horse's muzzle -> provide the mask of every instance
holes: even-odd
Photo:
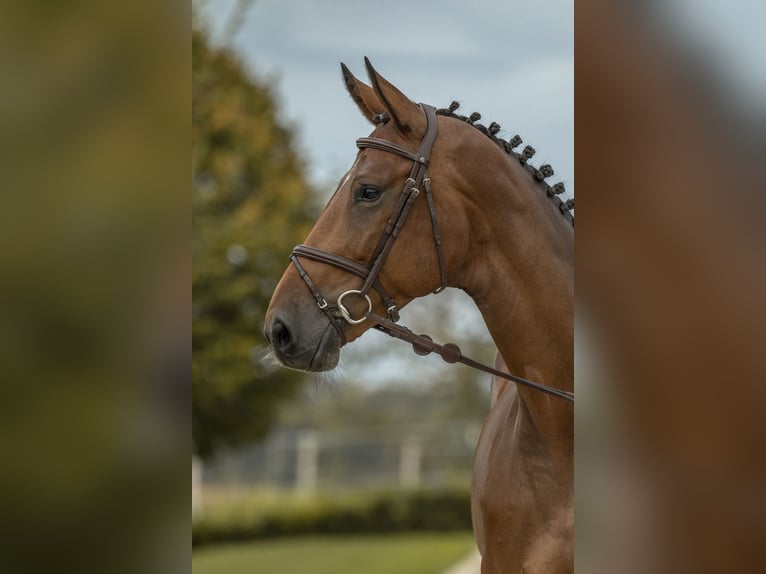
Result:
[[[277,358],[284,366],[305,371],[327,371],[336,367],[339,359],[341,343],[339,336],[332,325],[318,317],[307,320],[301,316],[297,318],[292,318],[285,314],[276,313],[267,318],[264,328],[264,336],[271,345]]]

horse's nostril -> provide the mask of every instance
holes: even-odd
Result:
[[[285,350],[291,344],[292,338],[291,333],[288,327],[281,319],[276,319],[272,327],[270,340],[275,347],[280,350]]]

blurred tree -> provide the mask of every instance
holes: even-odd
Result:
[[[291,131],[278,122],[274,95],[266,83],[248,76],[238,58],[228,49],[213,46],[197,24],[192,31],[192,131],[193,237],[193,444],[195,453],[206,458],[218,448],[259,438],[267,432],[275,416],[275,404],[293,395],[303,377],[286,369],[273,369],[262,363],[264,344],[260,331],[270,296],[286,264],[290,249],[307,234],[313,214],[306,212],[311,193],[304,176],[304,166],[293,148]]]

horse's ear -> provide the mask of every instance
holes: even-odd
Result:
[[[372,88],[355,77],[344,63],[341,63],[341,67],[345,84],[348,92],[362,113],[370,122],[374,124],[373,117],[384,112],[385,108]]]
[[[382,103],[397,128],[404,136],[419,139],[423,137],[426,127],[426,121],[422,109],[378,73],[373,67],[369,59],[365,56],[365,63],[375,93]]]

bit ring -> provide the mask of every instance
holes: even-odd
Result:
[[[358,290],[349,290],[344,292],[338,297],[337,304],[339,310],[344,319],[350,324],[360,324],[366,320],[366,314],[359,319],[354,319],[347,308],[342,303],[345,296],[352,294],[358,294],[366,299],[368,308],[367,313],[372,312],[372,303],[368,295]]]

